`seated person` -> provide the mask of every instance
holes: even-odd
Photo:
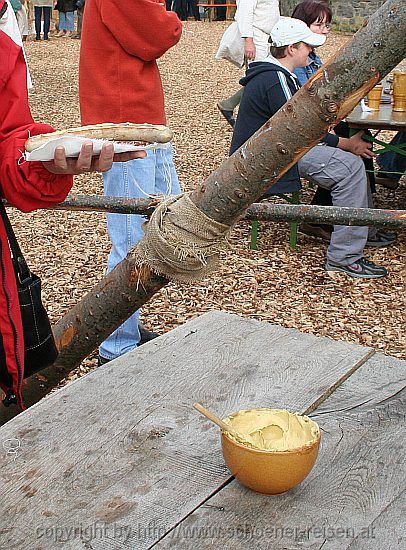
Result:
[[[331,27],[332,11],[327,3],[316,0],[305,0],[296,6],[292,13],[292,17],[304,21],[312,32],[328,37]],[[309,64],[304,67],[297,67],[294,72],[298,79],[299,83],[303,86],[307,81],[322,65],[322,61],[313,49],[309,56]],[[393,244],[396,240],[396,234],[382,231],[374,227],[370,227],[367,242],[367,246],[374,247],[381,247]],[[330,241],[331,233],[333,229],[331,225],[313,223],[309,224],[302,223],[299,228],[300,231],[306,234],[320,238],[326,241]],[[369,173],[368,180],[371,192],[375,192],[375,185],[373,156],[368,149],[364,155],[362,155],[365,168]],[[321,187],[318,187],[314,196],[311,204],[325,206],[332,206],[331,192]],[[346,122],[342,121],[334,128],[334,133],[342,138],[350,138],[350,133],[349,127]],[[371,193],[368,189],[369,197],[368,206],[373,209],[373,202]]]
[[[377,156],[377,163],[379,167],[379,171],[377,175],[377,182],[386,187],[392,189],[396,189],[398,188],[401,176],[406,173],[406,156],[397,153],[393,151],[387,151]],[[406,132],[400,130],[390,142],[391,145],[402,146],[406,143]]]
[[[270,54],[264,61],[250,64],[245,77],[239,82],[245,87],[232,138],[231,153],[235,151],[287,102],[300,87],[297,79],[293,71],[298,67],[307,65],[309,55],[313,47],[323,45],[326,36],[313,33],[302,20],[282,17],[272,30],[270,38],[271,46]],[[299,181],[300,176],[307,178],[321,187],[331,190],[333,206],[366,208],[368,204],[367,175],[360,155],[367,155],[371,145],[362,140],[362,132],[349,139],[340,137],[328,132],[320,143],[309,151],[270,189],[273,193],[279,183]],[[365,278],[381,278],[388,274],[386,268],[375,264],[364,257],[363,252],[368,236],[368,227],[335,225],[327,252],[326,270],[332,272],[342,272],[352,277]]]

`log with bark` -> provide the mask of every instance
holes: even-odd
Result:
[[[335,225],[351,225],[362,226],[367,225],[381,227],[402,228],[406,227],[406,210],[395,210],[360,208],[308,205],[310,204],[285,204],[262,202],[253,204],[244,212],[244,219],[262,221],[276,221],[316,223],[321,223]],[[154,198],[129,199],[124,197],[110,197],[95,195],[71,195],[64,202],[48,207],[53,210],[92,211],[126,214],[136,214],[149,217],[161,201],[160,197]]]
[[[404,0],[388,0],[355,35],[351,41],[321,68],[297,94],[249,140],[214,172],[191,195],[192,201],[207,217],[231,227],[250,205],[268,189],[330,129],[347,115],[368,91],[405,57],[406,7]],[[131,254],[111,272],[78,304],[57,323],[54,330],[60,353],[57,364],[42,371],[40,379],[34,375],[25,383],[24,396],[27,406],[35,403],[62,379],[103,341],[107,336],[169,281],[164,277],[157,275],[145,265],[139,269]],[[0,424],[18,413],[15,406],[8,408],[0,408]]]

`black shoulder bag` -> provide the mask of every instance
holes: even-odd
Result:
[[[25,352],[24,367],[24,378],[28,377],[40,370],[49,366],[54,363],[58,355],[48,316],[41,300],[41,282],[38,276],[30,272],[22,253],[7,215],[4,205],[0,199],[0,214],[4,223],[10,247],[16,280],[23,328]],[[0,336],[0,379],[6,387],[11,387],[12,383],[11,375],[7,372],[3,343]],[[6,407],[17,402],[17,396],[9,390],[3,402]]]

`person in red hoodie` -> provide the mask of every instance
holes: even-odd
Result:
[[[25,142],[29,136],[55,131],[51,126],[34,122],[29,108],[27,86],[27,70],[18,27],[11,5],[5,0],[0,0],[0,188],[0,199],[4,198],[22,211],[27,212],[63,201],[71,188],[73,181],[72,175],[90,171],[107,171],[113,164],[113,145],[105,145],[99,157],[92,157],[92,142],[84,144],[78,159],[67,159],[63,147],[57,148],[53,162],[24,162]],[[17,396],[21,405],[21,384],[24,367],[24,350],[22,325],[15,277],[5,228],[0,217],[0,338],[4,348],[5,364],[0,364],[0,369],[9,373],[12,383],[10,387],[0,381],[0,386],[5,393],[12,393]],[[132,159],[144,156],[144,152],[114,157],[120,160]]]
[[[121,0],[87,0],[82,30],[79,76],[79,90],[82,124],[133,122],[138,123],[166,124],[163,89],[156,60],[180,40],[182,26],[176,14],[166,10],[165,2],[156,0],[139,0],[125,3],[125,10]],[[172,157],[172,148],[148,150],[147,157],[137,162],[114,163],[112,169],[103,175],[105,195],[131,198],[143,198],[156,194],[180,194],[180,188]],[[125,258],[128,252],[143,236],[142,226],[144,217],[136,215],[107,214],[107,226],[112,245],[107,264],[108,272]],[[141,343],[139,327],[139,312],[136,312],[106,340],[102,344],[99,350],[99,364],[103,364],[133,349]]]

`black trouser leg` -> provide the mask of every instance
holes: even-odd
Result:
[[[42,10],[44,8],[36,6],[34,8],[35,24],[36,38],[40,40],[41,30]]]
[[[47,40],[50,27],[51,14],[52,8],[50,7],[43,7],[44,21],[44,38]]]
[[[193,15],[196,21],[200,21],[200,14],[199,9],[197,5],[197,0],[190,0],[189,2],[192,12]]]

